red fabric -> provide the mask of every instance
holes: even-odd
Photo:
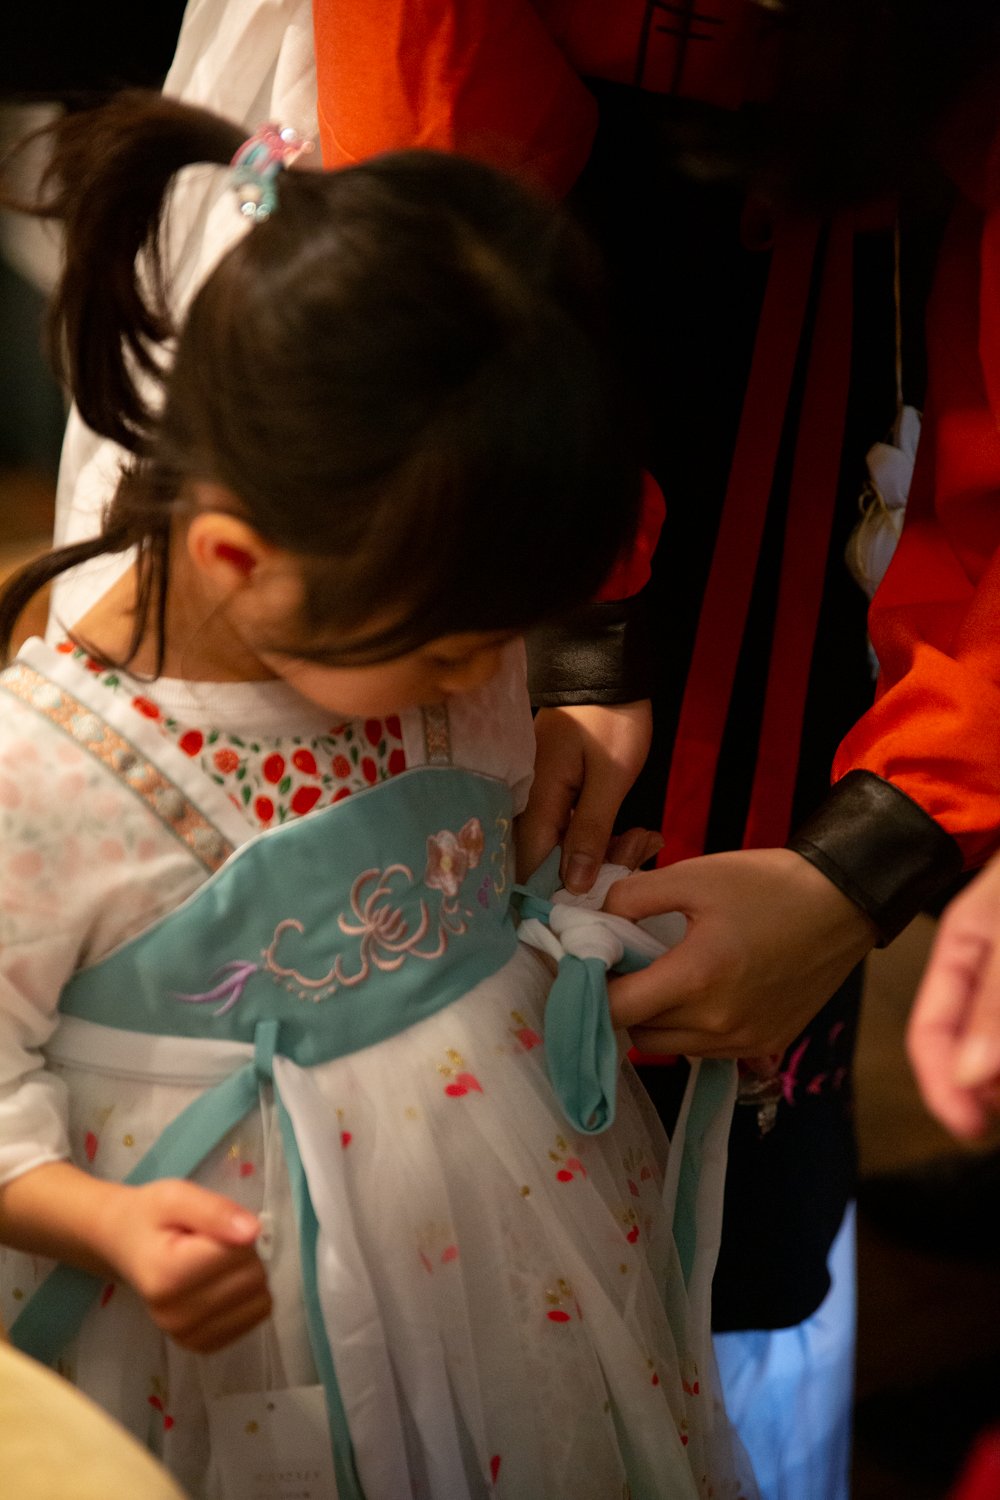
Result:
[[[392,148],[425,147],[460,152],[517,173],[560,194],[572,185],[587,159],[597,122],[596,105],[536,8],[524,0],[379,0],[314,0],[314,20],[321,143],[326,166],[345,165]]]
[[[657,862],[663,866],[702,853],[716,770],[750,599],[810,282],[817,232],[815,220],[785,223],[778,231],[717,541],[702,607],[676,735],[661,830],[665,841]]]
[[[949,1500],[996,1500],[1000,1493],[1000,1429],[994,1429],[978,1439],[955,1488],[949,1492]]]
[[[877,702],[844,740],[834,764],[835,779],[856,768],[873,771],[903,789],[956,838],[968,866],[978,865],[1000,845],[1000,408],[1000,200],[988,171],[980,180],[993,206],[983,208],[966,199],[956,208],[942,246],[928,316],[929,382],[922,437],[902,539],[870,612],[870,633],[882,669]]]
[[[749,69],[758,69],[766,51],[757,41],[768,25],[762,8],[745,0],[710,0],[666,6],[641,0],[459,0],[314,0],[319,115],[324,161],[329,166],[344,165],[384,150],[417,145],[458,151],[515,171],[561,194],[571,186],[587,158],[596,125],[596,108],[580,77],[591,75],[732,108],[761,87]]]
[[[596,597],[603,601],[626,599],[639,592],[649,580],[653,557],[665,517],[665,504],[661,489],[651,474],[645,472],[638,529],[631,549],[618,560]]]
[[[791,482],[777,609],[755,772],[742,847],[770,847],[784,843],[789,836],[808,685],[819,620],[826,565],[836,504],[851,367],[851,327],[853,311],[853,227],[847,214],[839,215],[830,225],[816,325],[810,355]]]

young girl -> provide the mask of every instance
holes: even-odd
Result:
[[[54,1362],[156,1450],[193,1495],[543,1500],[747,1495],[713,1384],[706,1309],[721,1187],[715,1154],[728,1122],[729,1065],[698,1069],[670,1155],[617,1058],[602,975],[610,962],[641,962],[642,936],[591,914],[551,906],[542,879],[521,903],[520,943],[511,885],[512,823],[531,779],[531,737],[519,632],[591,594],[628,535],[637,489],[594,312],[590,259],[561,217],[486,168],[456,158],[406,152],[333,174],[287,170],[301,143],[270,126],[246,142],[223,120],[158,99],[131,97],[57,127],[50,211],[66,221],[67,267],[53,318],[69,381],[86,421],[133,453],[97,541],[58,551],[18,576],[0,605],[0,644],[28,596],[68,566],[135,547],[135,561],[54,651],[31,641],[0,679],[0,1215],[3,1311],[21,1348]],[[247,232],[204,284],[179,332],[169,325],[158,233],[169,184],[185,165],[231,161]]]

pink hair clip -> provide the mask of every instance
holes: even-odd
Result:
[[[277,205],[277,177],[280,171],[291,166],[298,157],[313,150],[313,142],[304,138],[293,128],[267,123],[258,128],[236,152],[231,162],[232,184],[237,194],[241,213],[259,223],[269,218]]]

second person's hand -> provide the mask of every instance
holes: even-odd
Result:
[[[619,807],[645,762],[652,734],[652,709],[648,699],[615,705],[584,705],[540,710],[535,719],[536,749],[535,775],[527,806],[517,823],[517,857],[519,878],[526,878],[538,868],[557,844],[562,844],[561,879],[567,888],[578,894],[589,890],[607,853]]]
[[[614,1023],[628,1028],[636,1045],[645,1052],[713,1056],[746,1056],[783,1051],[876,942],[877,933],[868,918],[823,875],[797,853],[783,848],[713,854],[634,875],[611,887],[604,909],[635,920],[665,911],[681,911],[688,919],[687,935],[675,948],[640,972],[612,979],[609,988]]]

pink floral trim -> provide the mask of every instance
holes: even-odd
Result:
[[[16,660],[0,677],[0,686],[56,725],[124,783],[189,850],[207,871],[215,873],[230,856],[234,847],[182,792],[128,740],[90,708],[25,663]]]
[[[478,819],[472,818],[466,823],[457,835],[445,829],[427,840],[428,859],[423,882],[433,889],[440,889],[448,899],[454,899],[467,873],[478,866],[485,844],[482,827]]]

